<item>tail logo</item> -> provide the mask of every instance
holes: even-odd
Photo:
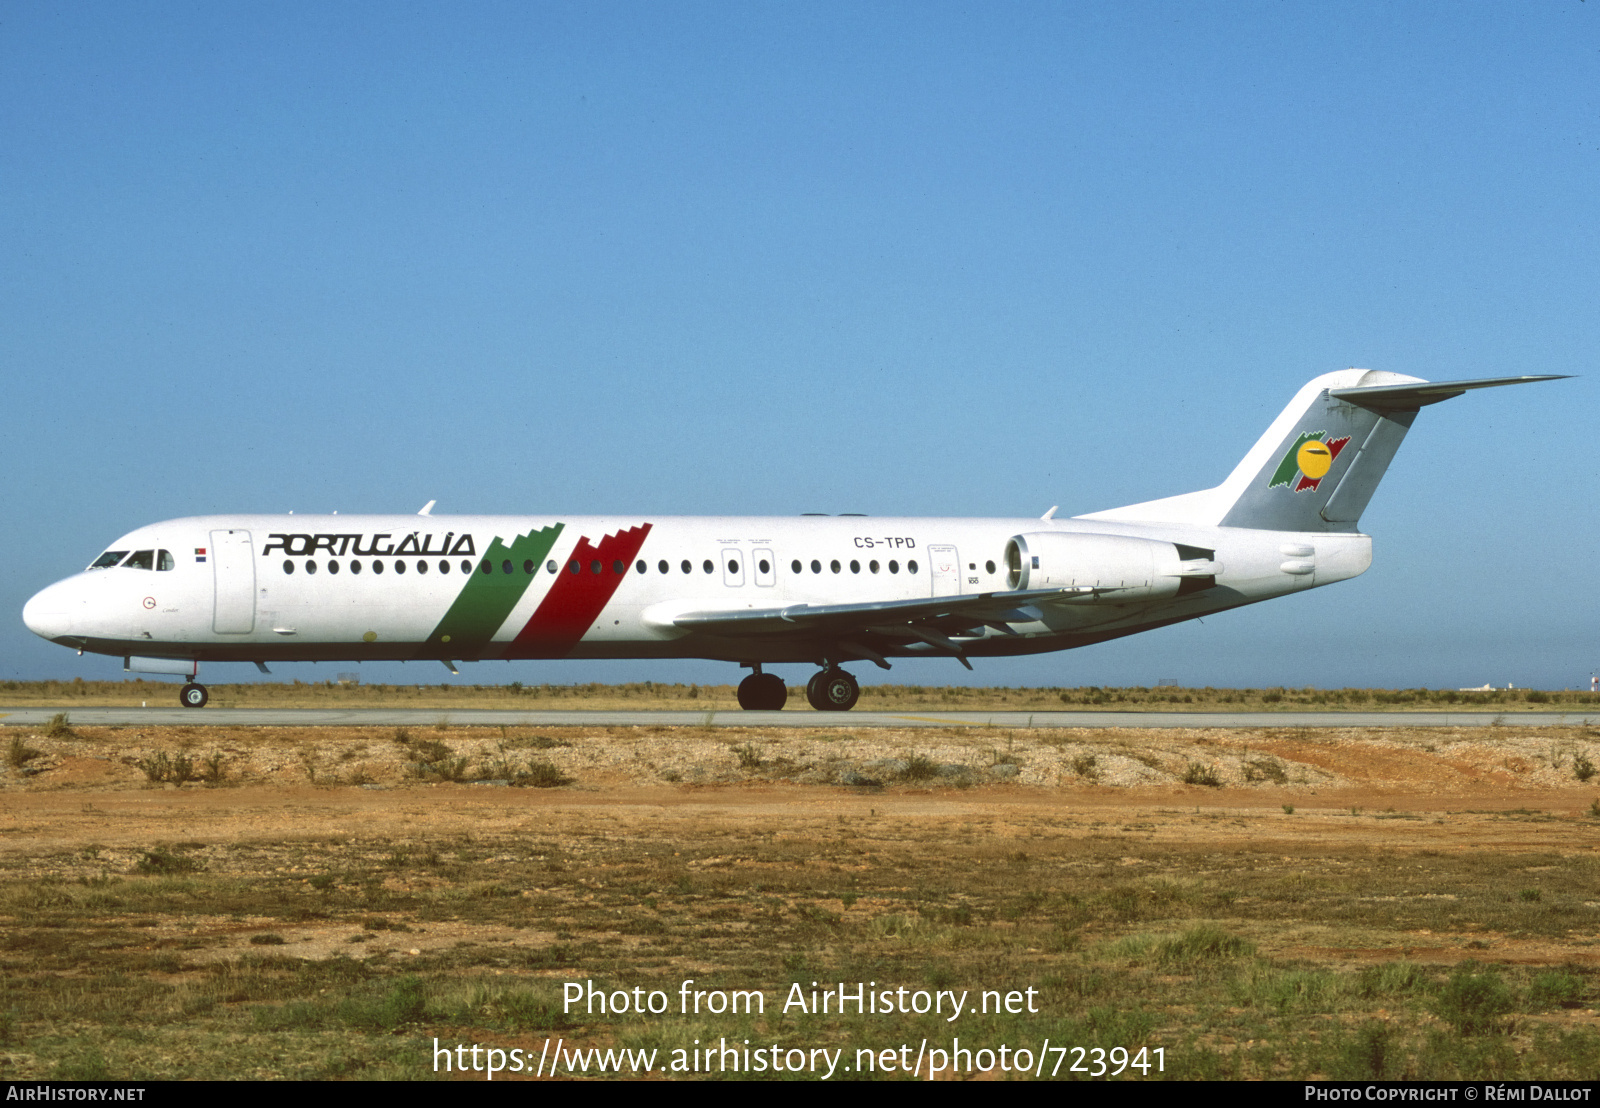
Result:
[[[1336,439],[1325,439],[1326,432],[1318,431],[1301,434],[1285,453],[1269,481],[1268,488],[1292,485],[1295,493],[1316,489],[1322,478],[1326,476],[1336,458],[1350,440],[1349,436]]]

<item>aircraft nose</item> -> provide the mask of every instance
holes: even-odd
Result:
[[[25,604],[22,615],[25,625],[36,634],[49,640],[55,640],[71,633],[73,622],[73,606],[69,588],[62,582],[48,587],[35,595]]]

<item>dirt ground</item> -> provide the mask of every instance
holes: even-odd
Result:
[[[659,1020],[561,1022],[550,1006],[568,977],[665,988],[687,979],[755,984],[780,997],[793,979],[1038,983],[1047,1014],[992,1034],[1106,1038],[1172,1048],[1172,1077],[1581,1075],[1600,1063],[1594,984],[1600,965],[1600,728],[945,729],[499,728],[66,727],[0,730],[0,1077],[214,1077],[219,1056],[229,1077],[423,1077],[430,1036],[527,1044],[548,1030],[592,1046],[710,1034],[788,1034],[853,1046],[889,1034],[875,1023],[670,1026]],[[1485,964],[1518,1008],[1489,1020],[1502,1034],[1460,1037],[1445,1000]],[[894,1035],[944,1033],[909,1016]]]
[[[426,729],[173,728],[86,729],[66,736],[12,735],[32,756],[0,773],[0,864],[14,876],[69,876],[91,855],[102,872],[129,872],[153,844],[188,843],[219,854],[237,845],[327,841],[396,844],[474,837],[505,841],[534,831],[702,844],[726,825],[763,825],[803,834],[844,818],[866,817],[891,838],[921,842],[940,827],[982,825],[999,840],[1127,838],[1130,869],[1158,854],[1244,853],[1356,861],[1397,848],[1429,856],[1600,852],[1600,729],[1417,729],[1117,730],[783,731],[662,728]],[[1600,961],[1598,948],[1529,936],[1500,943],[1497,958],[1541,962]],[[335,935],[308,926],[289,938],[301,958],[350,953]],[[517,787],[533,762],[556,767],[570,782],[555,788]],[[410,946],[443,945],[481,935],[438,926]],[[1410,956],[1445,961],[1470,955],[1470,949],[1431,949],[1421,935]],[[251,930],[234,920],[213,953],[237,952]],[[1286,949],[1285,953],[1360,961],[1362,949]],[[199,779],[174,783],[180,761]],[[1388,946],[1364,953],[1386,959],[1399,953]],[[1600,909],[1600,888],[1583,903]]]

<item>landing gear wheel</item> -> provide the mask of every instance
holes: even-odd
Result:
[[[781,710],[787,701],[788,693],[787,688],[781,678],[774,674],[751,674],[740,683],[737,694],[740,707],[746,710]]]
[[[783,709],[788,699],[788,689],[784,681],[777,674],[762,674],[758,679],[764,688],[763,703],[765,710],[777,711]]]
[[[203,685],[192,682],[184,685],[180,691],[180,702],[184,707],[193,708],[199,708],[204,707],[208,700],[208,691]]]
[[[811,676],[806,685],[805,693],[808,703],[816,710],[827,710],[819,704],[819,695],[817,691],[817,686],[825,671],[819,671]]]
[[[812,707],[819,711],[847,711],[854,707],[860,695],[859,684],[852,675],[841,669],[828,669],[814,676],[807,685],[807,695]]]

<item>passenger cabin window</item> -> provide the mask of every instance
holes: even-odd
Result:
[[[120,551],[108,551],[104,553],[91,564],[90,569],[107,568],[117,565],[127,554],[126,550]]]
[[[134,552],[123,564],[122,568],[127,568],[153,570],[155,550],[143,550]]]

